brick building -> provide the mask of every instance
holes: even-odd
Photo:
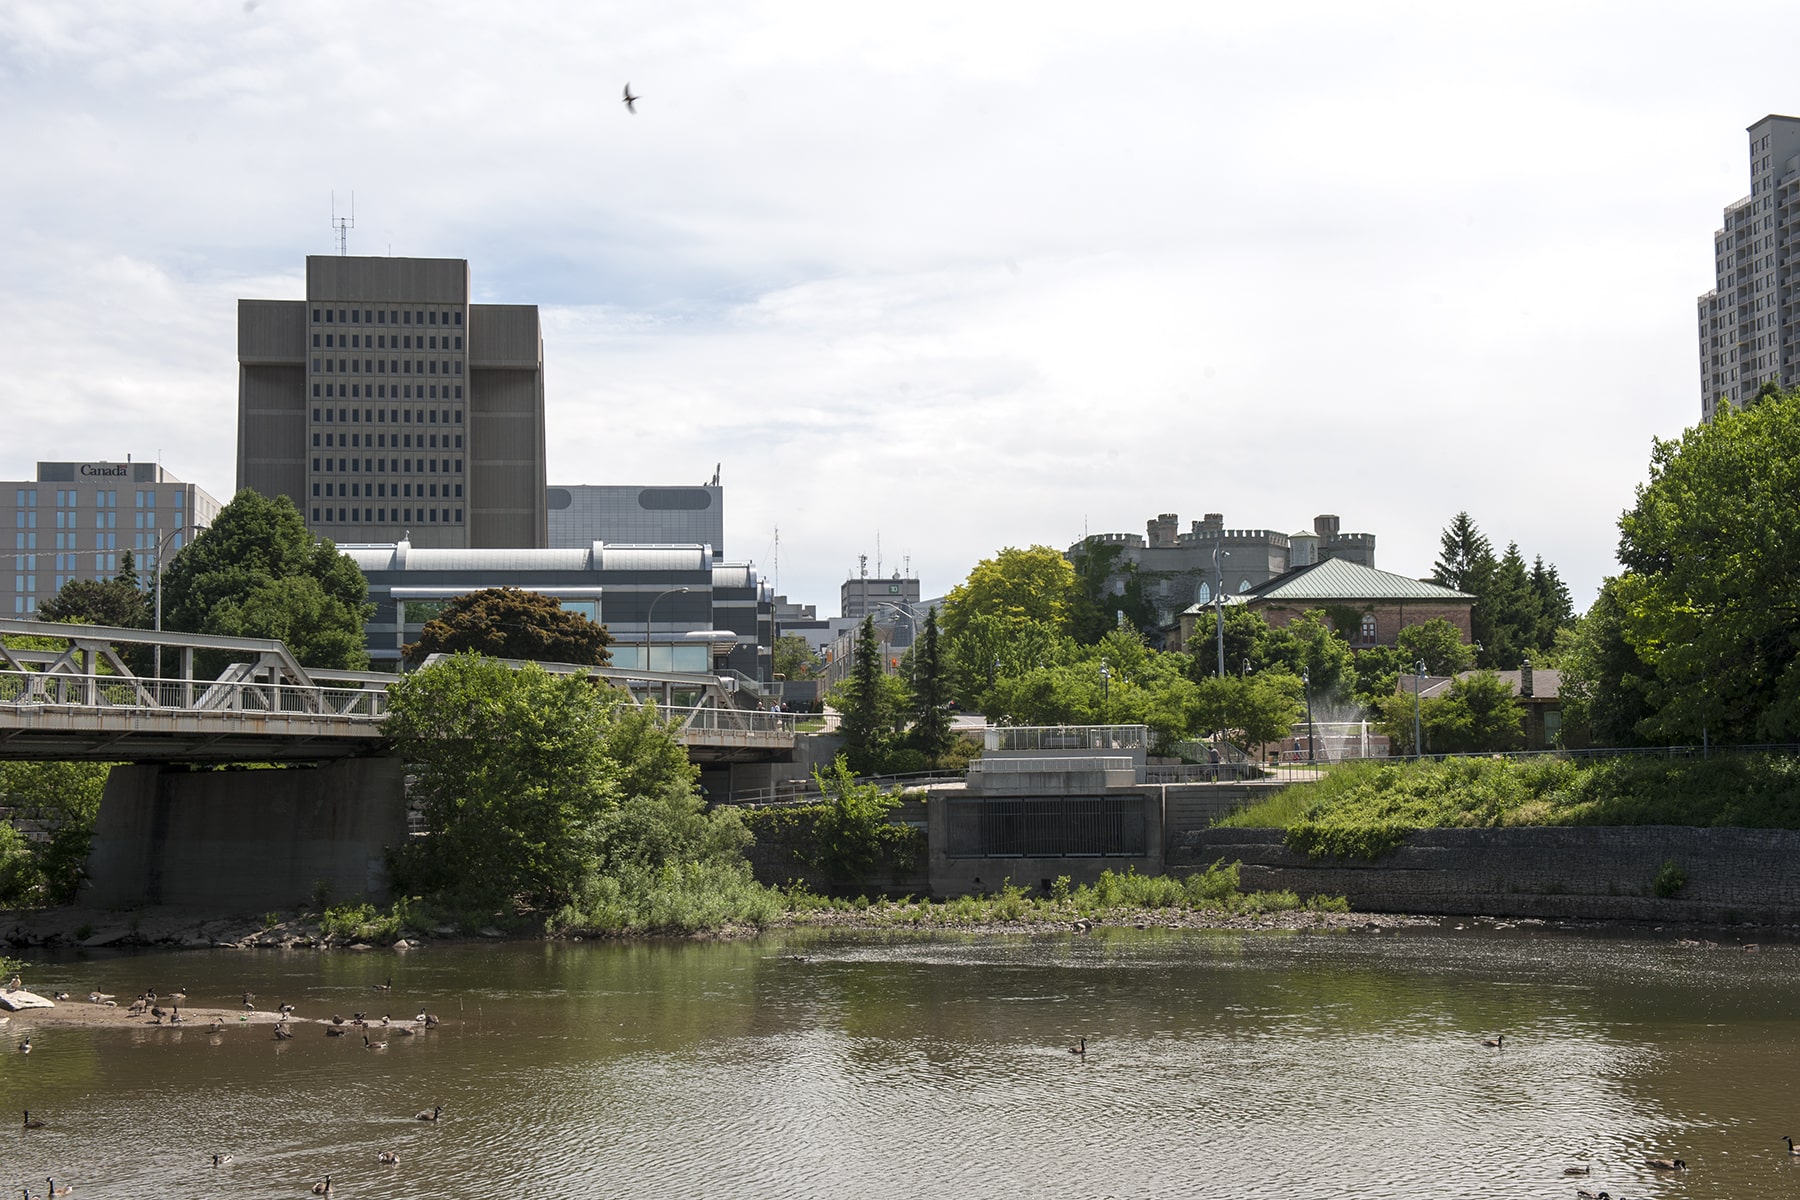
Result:
[[[1400,630],[1441,617],[1455,626],[1466,643],[1471,637],[1471,613],[1474,597],[1445,587],[1355,563],[1343,558],[1330,558],[1290,570],[1263,583],[1224,597],[1225,605],[1245,605],[1262,616],[1271,627],[1282,627],[1309,611],[1323,611],[1329,624],[1355,649],[1396,645]],[[1212,605],[1194,604],[1180,614],[1178,634],[1170,649],[1183,649],[1198,627],[1211,628]]]

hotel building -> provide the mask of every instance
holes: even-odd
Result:
[[[173,555],[192,539],[195,529],[210,524],[221,504],[199,486],[179,480],[156,463],[127,461],[39,462],[34,480],[0,482],[0,515],[10,501],[10,525],[13,535],[12,571],[0,576],[0,588],[10,583],[10,596],[0,590],[0,612],[29,617],[71,580],[108,580],[118,575],[125,553],[130,551],[138,578],[147,588],[154,577],[158,555]]]

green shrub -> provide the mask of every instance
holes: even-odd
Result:
[[[1674,898],[1683,890],[1687,882],[1687,874],[1672,858],[1662,864],[1652,884],[1653,894],[1660,898]]]

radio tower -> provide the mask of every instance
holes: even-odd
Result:
[[[335,205],[335,190],[332,194],[332,225],[338,236],[340,256],[348,256],[347,239],[348,230],[354,228],[354,192],[352,192],[350,204],[350,212],[348,217],[339,217],[336,212]]]

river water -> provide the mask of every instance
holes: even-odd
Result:
[[[1800,950],[1679,946],[1670,933],[1608,939],[1539,929],[1445,928],[1373,933],[1206,932],[1126,929],[1024,936],[799,935],[742,943],[454,945],[404,952],[228,951],[36,960],[26,979],[37,990],[188,991],[190,1017],[236,1012],[243,989],[307,1015],[437,1012],[445,1025],[376,1054],[306,1024],[286,1043],[264,1027],[95,1029],[37,1026],[30,1056],[16,1053],[23,1018],[0,1030],[0,1112],[31,1109],[47,1128],[0,1132],[0,1198],[69,1182],[74,1197],[299,1196],[329,1172],[336,1196],[827,1197],[1574,1197],[1578,1187],[1622,1198],[1800,1194],[1800,1165],[1781,1140],[1800,1131]],[[1642,1160],[1681,1157],[1690,1169],[1659,1174]],[[441,1103],[436,1125],[411,1117]]]

